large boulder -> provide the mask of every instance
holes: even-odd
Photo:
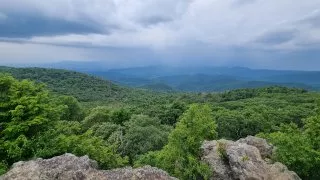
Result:
[[[297,180],[301,179],[293,172],[288,170],[286,166],[278,162],[273,164],[269,163],[264,158],[270,157],[272,154],[272,146],[270,145],[263,139],[251,136],[244,139],[241,139],[235,142],[231,141],[224,140],[212,141],[205,141],[201,148],[203,152],[202,160],[209,164],[213,172],[211,179],[218,180],[287,180]]]
[[[160,180],[174,180],[175,178],[171,177],[165,172],[159,169],[150,166],[146,166],[141,168],[134,169],[130,167],[111,170],[97,170],[97,163],[94,161],[89,159],[88,156],[78,157],[71,154],[64,154],[64,155],[55,157],[50,159],[38,159],[30,161],[25,162],[21,162],[15,163],[9,172],[4,175],[0,177],[0,180],[52,180],[50,179],[59,180],[64,180],[68,179],[73,180],[137,180],[145,180],[149,179]]]
[[[258,148],[258,149],[260,153],[263,158],[267,158],[271,157],[271,156],[273,152],[273,146],[267,143],[267,141],[265,139],[259,138],[252,136],[248,136],[248,137],[240,139],[236,142],[240,143],[244,143],[255,147]]]

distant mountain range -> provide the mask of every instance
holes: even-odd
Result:
[[[61,63],[42,65],[42,67],[46,67],[73,70],[97,76],[121,85],[131,87],[135,87],[157,91],[176,91],[197,92],[222,91],[240,88],[250,88],[270,86],[275,85],[304,88],[310,90],[320,90],[320,71],[303,71],[281,70],[275,70],[253,69],[241,67],[177,67],[155,66],[140,67],[116,69],[110,69],[104,62],[66,62]]]
[[[143,67],[119,69],[114,69],[103,71],[85,71],[87,73],[107,79],[119,84],[133,87],[137,87],[155,90],[164,91],[168,90],[173,91],[202,92],[230,90],[240,88],[252,88],[276,85],[302,88],[310,90],[320,90],[320,72],[302,71],[267,70],[252,69],[239,67],[174,67],[152,66],[150,67]]]

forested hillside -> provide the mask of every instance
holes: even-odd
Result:
[[[200,148],[202,141],[220,138],[235,140],[251,135],[255,135],[266,138],[277,147],[275,155],[269,158],[273,161],[280,161],[296,172],[304,179],[319,179],[320,157],[320,93],[294,88],[276,86],[252,89],[240,89],[218,93],[179,93],[169,92],[163,93],[125,88],[95,77],[80,73],[62,70],[33,68],[16,68],[0,67],[0,174],[4,173],[13,163],[22,160],[26,160],[37,157],[48,158],[68,152],[77,155],[87,155],[92,159],[96,160],[102,168],[107,169],[121,167],[129,165],[138,166],[149,164],[160,168],[181,179],[202,179],[208,177],[208,166],[200,160]]]
[[[219,92],[241,88],[254,88],[278,85],[282,86],[302,88],[310,90],[319,90],[320,84],[320,72],[304,71],[269,70],[244,68],[240,67],[170,67],[156,66],[149,67],[143,67],[119,69],[103,70],[94,69],[82,70],[82,71],[110,80],[122,85],[133,87],[144,87],[148,89],[148,85],[157,84],[161,83],[170,87],[176,91],[193,92],[210,92],[214,91]]]
[[[77,98],[80,102],[88,104],[108,104],[109,101],[114,104],[117,103],[121,105],[134,105],[138,104],[155,99],[168,99],[161,96],[172,96],[172,94],[160,93],[155,93],[148,91],[122,87],[111,82],[100,78],[77,72],[57,69],[35,68],[18,68],[6,67],[2,66],[4,67],[0,67],[0,73],[7,73],[20,80],[27,79],[38,82],[43,83],[55,94],[65,95],[69,95]]]
[[[118,98],[125,95],[126,89],[120,87],[110,82],[111,81],[104,80],[73,71],[39,68],[20,68],[0,67],[0,72],[4,73],[8,73],[18,79],[29,79],[38,82],[44,83],[54,92],[59,93],[57,94],[71,95],[77,98],[81,101],[86,101],[105,100],[113,98]]]

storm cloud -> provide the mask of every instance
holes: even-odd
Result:
[[[320,56],[320,33],[320,1],[316,0],[300,1],[283,0],[279,1],[273,0],[164,0],[64,0],[47,1],[33,0],[0,0],[0,64],[17,63],[47,63],[67,60],[80,61],[89,61],[96,60],[108,62],[113,65],[124,63],[129,65],[154,64],[187,64],[234,65],[274,68],[292,68],[313,69],[320,66],[320,62],[313,60],[308,61],[316,64],[301,63],[309,60],[302,56],[310,52],[312,59]]]

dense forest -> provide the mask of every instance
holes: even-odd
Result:
[[[240,89],[218,93],[201,93],[159,92],[122,87],[111,82],[92,76],[72,71],[40,68],[18,68],[0,67],[0,174],[4,174],[14,162],[31,159],[37,157],[48,158],[68,152],[78,155],[87,155],[98,162],[101,168],[106,169],[121,167],[129,165],[137,167],[147,164],[158,167],[181,179],[206,179],[209,175],[208,166],[200,160],[200,148],[202,141],[222,138],[234,140],[251,135],[255,135],[264,138],[277,147],[275,154],[270,160],[282,162],[304,179],[320,179],[320,93],[312,92],[302,89],[274,86],[269,87]]]

